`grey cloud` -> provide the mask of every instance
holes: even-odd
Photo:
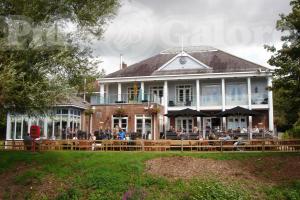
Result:
[[[95,55],[103,57],[104,61],[101,67],[105,68],[108,73],[118,69],[119,55],[120,53],[124,54],[125,61],[129,64],[133,63],[157,53],[163,49],[181,45],[181,36],[183,37],[184,45],[210,45],[218,48],[225,49],[230,52],[238,52],[239,56],[250,59],[261,64],[265,64],[268,59],[269,54],[264,54],[264,58],[260,55],[246,51],[256,51],[261,53],[263,44],[271,44],[277,44],[280,40],[280,33],[275,30],[276,21],[279,17],[279,13],[288,13],[290,9],[289,0],[131,0],[127,1],[123,1],[118,15],[107,28],[103,41],[94,42],[93,46]]]

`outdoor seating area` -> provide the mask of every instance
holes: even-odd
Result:
[[[98,140],[94,141],[88,140],[59,140],[55,141],[49,140],[42,140],[36,141],[36,150],[39,151],[113,151],[198,151],[221,151],[219,152],[228,151],[300,151],[300,140],[279,140],[273,139],[239,140],[223,140],[218,140]],[[6,141],[1,143],[0,150],[32,151],[32,148],[22,141]]]

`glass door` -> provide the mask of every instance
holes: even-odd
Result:
[[[113,117],[113,120],[112,129],[115,128],[117,128],[125,130],[127,133],[128,127],[128,117]]]
[[[192,86],[190,85],[179,85],[181,86],[176,86],[176,101],[178,105],[183,106],[189,106],[191,105],[192,97]]]
[[[156,103],[162,104],[163,92],[163,87],[161,86],[154,86],[150,87],[150,101]]]
[[[176,118],[176,131],[181,131],[185,133],[189,133],[192,132],[193,128],[193,119],[191,118]]]
[[[152,139],[152,118],[150,116],[140,115],[136,115],[136,125],[135,129],[137,133],[142,136],[143,139]]]

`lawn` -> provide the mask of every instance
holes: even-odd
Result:
[[[124,152],[66,152],[44,152],[40,153],[20,152],[0,152],[0,199],[131,199],[221,199],[300,199],[300,179],[299,170],[300,153],[178,153]],[[177,174],[187,173],[187,177],[177,177]],[[211,166],[203,166],[210,162]],[[222,165],[226,168],[218,168]],[[231,166],[236,170],[230,170]]]

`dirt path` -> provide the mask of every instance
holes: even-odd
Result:
[[[241,180],[248,180],[253,182],[258,181],[263,183],[274,184],[295,180],[300,180],[300,157],[272,157],[254,158],[243,160],[229,160],[225,161],[221,160],[204,159],[189,157],[166,157],[162,158],[158,158],[146,161],[146,172],[153,175],[162,176],[171,179],[176,179],[180,178],[182,179],[203,178],[216,177],[222,180],[232,180],[236,179]]]

